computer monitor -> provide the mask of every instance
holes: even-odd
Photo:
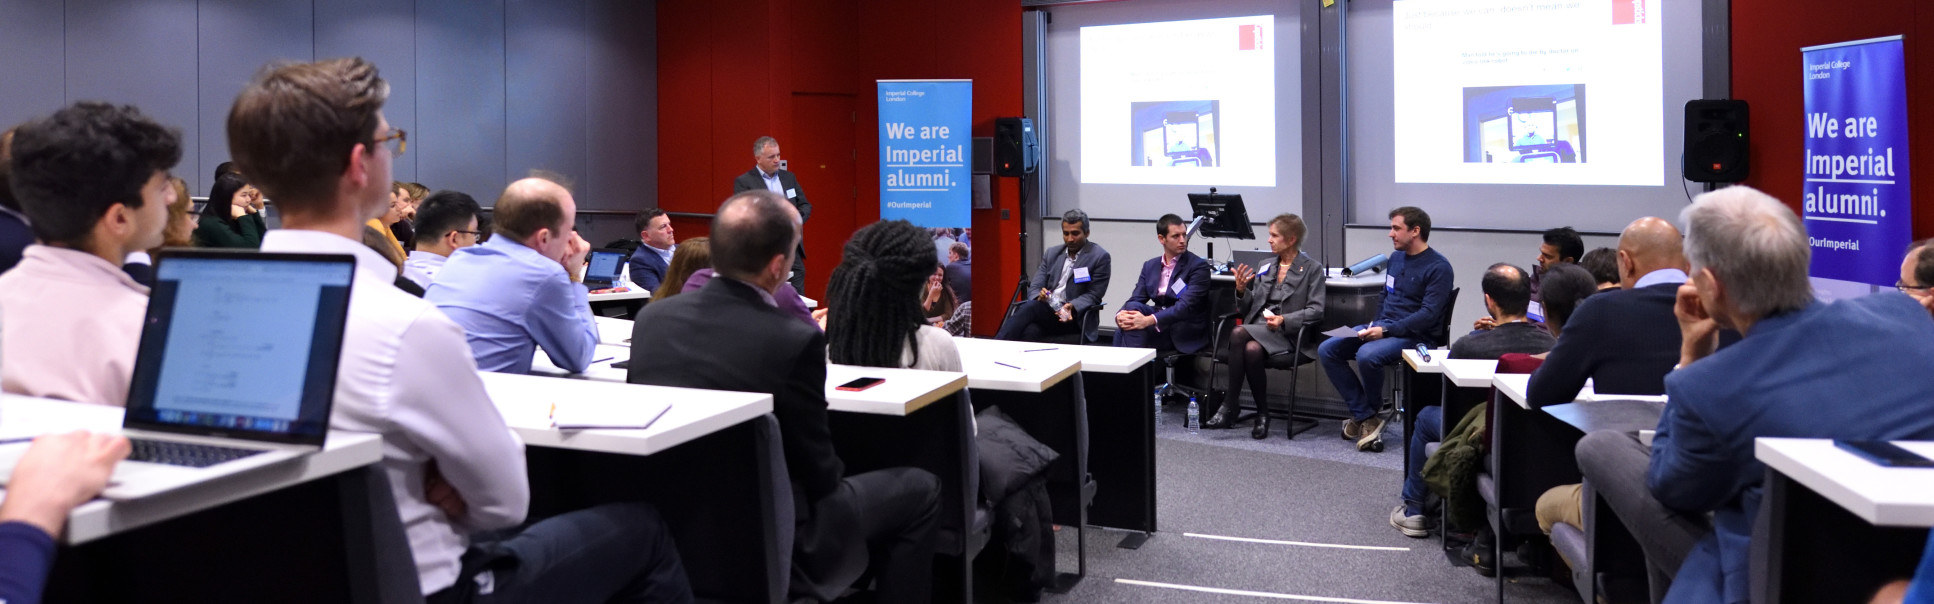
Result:
[[[1212,192],[1207,194],[1197,193],[1187,194],[1195,216],[1205,218],[1200,232],[1203,236],[1217,238],[1254,239],[1254,232],[1240,194],[1219,194]]]

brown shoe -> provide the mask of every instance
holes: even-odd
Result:
[[[1359,424],[1359,436],[1357,442],[1358,450],[1363,451],[1371,449],[1373,445],[1381,440],[1381,433],[1385,422],[1382,417],[1373,415],[1372,417],[1364,420]]]
[[[1360,436],[1360,426],[1358,421],[1352,418],[1344,420],[1342,424],[1342,438],[1345,440],[1357,440]]]

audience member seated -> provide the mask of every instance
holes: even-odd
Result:
[[[841,264],[833,271],[828,287],[828,326],[826,334],[830,361],[839,364],[962,372],[962,364],[950,334],[926,321],[921,305],[923,291],[928,289],[939,263],[927,232],[903,220],[876,222],[855,232],[844,248]]]
[[[1555,341],[1546,328],[1530,322],[1524,317],[1529,301],[1529,279],[1522,269],[1506,263],[1497,263],[1488,268],[1480,283],[1487,313],[1495,322],[1491,330],[1476,330],[1454,342],[1450,349],[1449,358],[1494,360],[1506,354],[1541,354],[1549,351]],[[1423,471],[1426,464],[1425,447],[1428,443],[1444,441],[1443,406],[1433,405],[1419,409],[1407,452],[1412,462],[1401,491],[1402,504],[1391,514],[1390,524],[1408,537],[1427,537],[1429,524],[1425,512],[1427,492]],[[1566,270],[1551,273],[1567,275],[1557,279],[1554,299],[1559,313],[1548,320],[1550,330],[1562,333],[1564,324],[1578,300],[1595,291],[1588,274],[1572,265],[1561,264]],[[1486,414],[1488,405],[1480,405],[1469,413]],[[1488,555],[1488,541],[1481,535],[1473,543],[1483,542]],[[1464,530],[1489,530],[1480,526],[1462,526]],[[1469,483],[1475,484],[1476,471],[1468,472]],[[1479,443],[1480,450],[1488,450],[1488,443]]]
[[[174,192],[174,201],[168,205],[168,215],[160,246],[148,250],[133,252],[125,259],[122,268],[132,279],[145,286],[152,287],[154,258],[162,248],[177,247],[193,247],[192,233],[198,224],[199,215],[193,211],[193,201],[187,190],[185,181],[177,177],[169,177],[169,183]]]
[[[669,217],[662,209],[650,208],[638,213],[634,221],[634,226],[640,234],[642,245],[631,253],[629,264],[629,280],[643,290],[657,290],[665,279],[668,267],[674,256],[675,246],[674,230]]]
[[[12,142],[10,186],[41,243],[27,247],[20,264],[0,276],[0,319],[7,327],[0,335],[0,388],[9,393],[118,406],[125,404],[148,301],[149,288],[134,281],[121,267],[129,254],[159,246],[175,194],[166,174],[181,158],[179,131],[156,124],[134,107],[82,101],[19,127]]]
[[[13,196],[8,183],[9,150],[14,133],[13,128],[0,133],[0,274],[18,264],[25,249],[36,242],[31,226]]]
[[[1210,273],[1207,261],[1187,250],[1187,222],[1172,213],[1158,219],[1156,231],[1164,254],[1144,263],[1135,286],[1123,307],[1115,316],[1116,332],[1113,345],[1121,347],[1151,348],[1192,354],[1207,350],[1212,342],[1209,296]]]
[[[197,246],[215,248],[258,249],[267,227],[254,203],[261,198],[261,191],[248,183],[239,172],[219,176],[212,188],[193,238]]]
[[[1691,278],[1677,292],[1675,313],[1683,336],[1679,366],[1664,379],[1669,400],[1649,450],[1629,433],[1593,432],[1579,442],[1576,455],[1585,476],[1638,540],[1646,554],[1655,596],[1663,591],[1665,602],[1742,602],[1747,600],[1749,543],[1766,470],[1754,457],[1755,437],[1934,440],[1934,415],[1924,411],[1934,392],[1934,382],[1904,378],[1934,365],[1934,327],[1925,309],[1896,291],[1829,303],[1815,302],[1809,281],[1810,244],[1799,218],[1781,202],[1755,189],[1737,186],[1701,195],[1681,214]],[[1744,335],[1738,343],[1718,350],[1720,329],[1732,329]]]
[[[1897,283],[1897,289],[1913,298],[1934,314],[1934,239],[1917,242],[1911,246],[1902,263],[1900,279]]]
[[[969,245],[958,240],[950,245],[945,257],[946,262],[944,268],[946,286],[951,289],[956,300],[961,303],[971,303],[973,298],[972,285],[971,249]]]
[[[1080,210],[1070,210],[1062,216],[1061,227],[1064,244],[1047,250],[1029,285],[1030,298],[1011,311],[1000,327],[996,337],[1003,340],[1040,341],[1047,337],[1079,333],[1082,342],[1093,342],[1097,337],[1096,332],[1076,321],[1084,312],[1102,305],[1109,282],[1112,262],[1109,253],[1099,245],[1089,241],[1090,226],[1088,216]]]
[[[1664,392],[1663,378],[1679,359],[1680,335],[1672,310],[1679,285],[1686,281],[1686,263],[1680,231],[1662,218],[1644,217],[1629,224],[1620,235],[1617,256],[1623,290],[1606,292],[1580,308],[1543,364],[1530,378],[1526,403],[1534,408],[1573,402],[1589,378],[1596,393],[1654,395]]]
[[[1577,263],[1586,252],[1582,238],[1576,230],[1569,226],[1549,229],[1543,233],[1539,253],[1531,273],[1531,290],[1533,302],[1541,302],[1541,284],[1543,275],[1555,266],[1562,263]]]
[[[1265,364],[1269,356],[1289,353],[1300,329],[1322,320],[1325,300],[1325,273],[1321,264],[1299,251],[1307,226],[1298,215],[1285,213],[1269,220],[1267,243],[1276,256],[1252,266],[1237,264],[1234,270],[1236,305],[1242,324],[1232,326],[1226,337],[1227,348],[1222,352],[1230,367],[1225,399],[1219,410],[1201,427],[1208,429],[1232,429],[1240,411],[1239,394],[1245,379],[1258,410],[1251,438],[1264,439],[1269,432],[1268,394]],[[1313,352],[1304,348],[1303,355]]]
[[[576,209],[572,193],[549,178],[531,177],[510,184],[492,209],[501,238],[453,252],[425,296],[464,329],[481,370],[523,374],[529,372],[535,347],[541,347],[555,366],[577,374],[588,368],[600,337],[588,300],[588,291],[579,281],[589,245],[573,231]]]
[[[1597,282],[1597,288],[1602,291],[1620,288],[1619,266],[1617,252],[1614,248],[1600,247],[1589,251],[1579,260],[1578,264],[1590,272]]]
[[[38,603],[56,555],[55,537],[60,535],[72,509],[91,500],[105,488],[116,464],[129,455],[131,444],[127,438],[119,435],[74,432],[39,436],[13,466],[4,504],[0,504],[0,562],[0,602]]]
[[[396,221],[389,223],[388,230],[406,252],[416,250],[416,240],[418,236],[416,220],[421,205],[431,193],[424,185],[412,182],[397,182],[392,189],[393,206],[400,217]]]
[[[1443,332],[1453,287],[1454,271],[1446,258],[1429,246],[1430,216],[1419,208],[1406,206],[1391,210],[1389,234],[1394,249],[1387,262],[1385,291],[1378,317],[1369,325],[1355,326],[1359,333],[1353,337],[1332,337],[1319,346],[1319,362],[1353,415],[1343,423],[1342,437],[1356,440],[1359,450],[1368,450],[1380,442],[1384,419],[1378,414],[1382,406],[1383,368],[1399,361],[1402,351],[1423,343],[1443,342],[1447,335]],[[1358,365],[1354,373],[1348,363],[1353,359]]]
[[[1919,565],[1912,579],[1895,581],[1883,586],[1875,595],[1870,604],[1934,604],[1934,536],[1931,536],[1926,550],[1923,554]]]
[[[406,257],[408,251],[391,226],[403,220],[409,207],[407,193],[402,188],[404,183],[396,183],[392,189],[388,206],[382,215],[369,220],[366,224],[394,249],[392,254],[385,252],[385,256],[393,256],[399,259],[399,268],[402,264],[401,259]]]
[[[927,323],[943,330],[954,336],[969,337],[971,330],[971,319],[972,311],[971,302],[959,302],[953,288],[947,284],[945,266],[937,266],[922,289],[921,304]]]
[[[709,246],[709,237],[702,236],[688,239],[684,242],[679,243],[666,271],[664,280],[652,293],[652,301],[661,301],[684,292],[686,280],[691,279],[693,274],[701,270],[710,270],[712,265]]]
[[[774,293],[774,304],[784,314],[798,318],[817,329],[824,331],[822,316],[829,310],[823,308],[817,311],[807,308],[801,297],[789,281],[782,284]],[[715,269],[708,267],[694,272],[684,283],[680,293],[690,293],[700,290],[716,276]]]
[[[476,245],[479,236],[478,219],[481,209],[472,196],[457,191],[443,190],[428,196],[418,208],[413,224],[416,245],[406,258],[403,275],[427,290],[448,259],[456,250]]]
[[[632,383],[770,393],[778,421],[797,513],[790,600],[833,600],[871,567],[880,602],[917,603],[928,602],[939,495],[938,479],[927,471],[903,466],[848,475],[830,440],[826,391],[827,334],[802,325],[775,307],[801,237],[801,218],[781,194],[754,188],[731,196],[719,207],[710,232],[712,257],[719,276],[697,291],[647,305],[635,320],[633,340],[653,342],[652,347],[633,346],[628,378]],[[902,335],[918,328],[917,286],[936,261],[929,241],[921,239],[922,267],[904,267]],[[862,316],[839,308],[846,305],[891,305],[887,299],[846,299],[875,283],[842,282],[833,328]],[[840,340],[852,346],[840,356],[867,348],[866,359],[877,361],[879,340],[849,331]],[[871,269],[854,267],[850,279],[892,278],[877,264]],[[898,342],[885,349],[894,366],[904,353]]]
[[[228,141],[239,167],[275,198],[286,227],[267,234],[263,248],[275,252],[348,254],[357,257],[357,273],[349,307],[330,428],[380,434],[384,440],[382,467],[408,537],[422,590],[430,604],[513,601],[578,602],[692,602],[692,594],[668,532],[652,507],[641,503],[611,503],[525,524],[530,498],[522,446],[504,422],[478,376],[461,328],[430,304],[393,288],[393,275],[376,253],[358,243],[360,230],[389,203],[390,170],[403,133],[390,127],[380,112],[389,88],[372,65],[360,59],[336,59],[314,63],[282,65],[263,72],[242,90],[228,118]]]

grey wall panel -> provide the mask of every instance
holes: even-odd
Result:
[[[582,184],[586,175],[588,119],[587,105],[586,22],[585,0],[507,0],[505,12],[506,133],[510,142],[506,159],[506,182],[525,176],[532,168],[554,171]],[[576,188],[578,203],[588,207],[596,203],[582,186]]]
[[[469,193],[488,206],[506,184],[505,20],[503,0],[420,0],[417,4],[417,41],[418,133],[411,152],[421,152],[417,160],[418,181],[434,189],[453,189]]]
[[[108,0],[67,0],[65,13],[66,101],[95,100],[139,106],[145,114],[162,123],[182,130],[184,156],[174,173],[189,178],[203,171],[198,159],[199,129],[196,40],[197,7],[195,0],[155,0],[136,2]]]
[[[0,131],[33,117],[50,113],[64,104],[64,10],[61,3],[41,0],[0,0],[0,84]]]
[[[658,154],[655,19],[655,3],[630,0],[589,0],[585,27],[590,80],[587,84],[589,125],[588,168],[582,189],[586,206],[614,210],[633,210],[657,206]]]
[[[230,159],[226,136],[226,120],[234,99],[240,91],[263,66],[274,61],[313,61],[313,24],[311,0],[200,0],[198,21],[199,159],[205,170],[178,173],[189,183],[191,191],[204,195],[212,187],[214,167]]]
[[[393,174],[396,180],[417,181],[417,161],[422,153],[416,116],[418,106],[415,25],[415,9],[412,3],[389,0],[331,0],[314,4],[314,56],[319,59],[342,57],[361,57],[375,64],[380,74],[390,84],[390,93],[383,114],[392,127],[408,131],[411,146],[404,155],[394,159]]]

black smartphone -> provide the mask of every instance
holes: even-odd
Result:
[[[1835,445],[1879,465],[1886,467],[1934,468],[1934,459],[1930,459],[1886,441],[1843,440],[1835,439]]]
[[[862,377],[848,382],[836,387],[836,390],[857,392],[865,390],[884,382],[883,378]]]

